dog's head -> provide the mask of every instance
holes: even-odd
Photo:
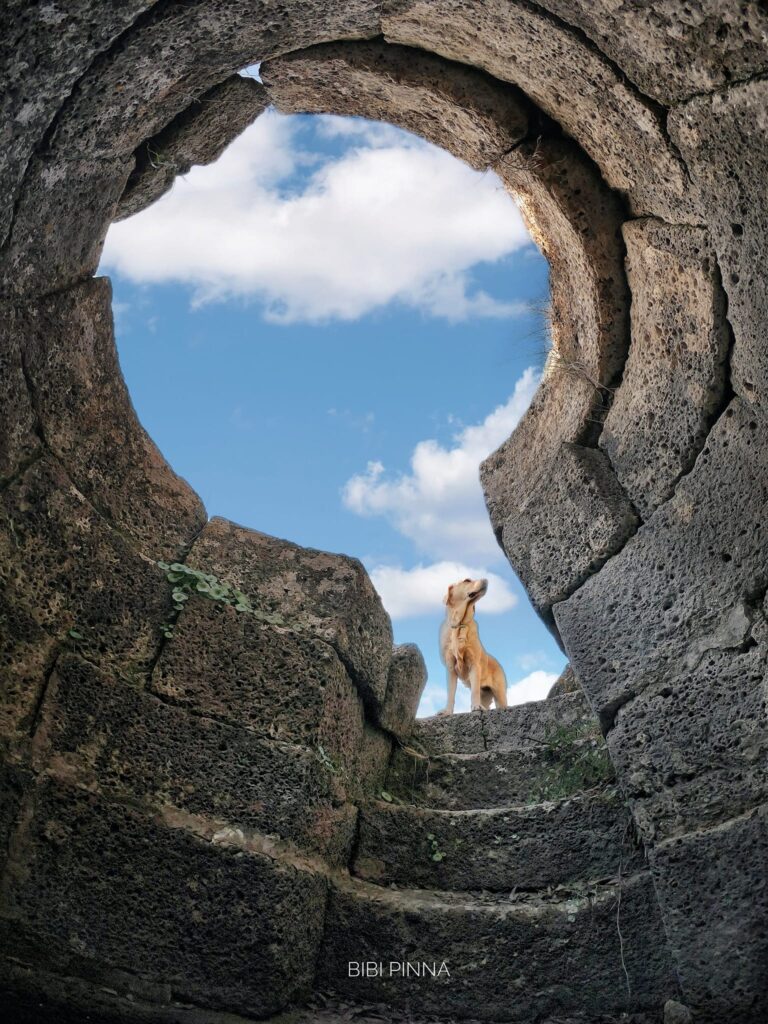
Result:
[[[464,579],[449,586],[445,599],[451,625],[455,626],[462,622],[469,607],[474,605],[488,590],[488,579]]]

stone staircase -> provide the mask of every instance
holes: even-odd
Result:
[[[385,1004],[408,1013],[499,1021],[535,1021],[574,1013],[601,1020],[603,1015],[647,1011],[660,1014],[663,1004],[676,990],[651,879],[614,779],[605,747],[581,694],[495,711],[419,721],[409,745],[398,748],[392,759],[385,790],[361,809],[351,874],[332,886],[319,977],[336,999]],[[390,962],[446,966],[447,973],[390,971]]]

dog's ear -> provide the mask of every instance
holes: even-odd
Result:
[[[454,588],[452,584],[448,588],[446,595],[444,599],[444,603],[446,606],[450,605],[452,594]]]

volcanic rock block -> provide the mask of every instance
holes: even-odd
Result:
[[[624,362],[627,348],[629,295],[624,272],[621,225],[626,215],[620,200],[605,185],[597,169],[576,145],[566,139],[542,139],[521,144],[494,167],[518,202],[532,235],[546,256],[551,267],[551,305],[545,326],[552,344],[538,391],[511,437],[481,465],[481,481],[493,525],[499,537],[505,520],[519,507],[558,452],[561,442],[588,444],[597,436],[609,390]]]
[[[568,596],[624,545],[639,525],[638,516],[614,474],[606,456],[600,451],[571,444],[563,444],[547,471],[524,501],[519,511],[511,514],[504,524],[502,536],[504,550],[526,589],[534,606],[542,616],[551,618],[551,607]]]
[[[728,297],[728,317],[735,337],[730,369],[732,385],[737,394],[760,409],[764,409],[768,400],[768,351],[765,344],[765,324],[768,317],[768,286],[764,272],[765,240],[768,235],[768,206],[765,200],[765,186],[768,170],[765,136],[768,129],[768,81],[763,79],[733,86],[716,96],[697,98],[670,114],[670,133],[684,156],[706,205],[707,219],[720,264],[724,287]]]
[[[192,567],[211,573],[236,586],[246,594],[257,611],[275,616],[290,630],[316,637],[333,647],[355,683],[365,703],[378,715],[383,704],[392,649],[391,623],[362,565],[357,559],[310,549],[242,527],[216,516],[203,529],[186,560]]]
[[[758,5],[744,0],[698,0],[681,7],[677,0],[656,0],[652,3],[617,3],[613,0],[536,0],[537,4],[567,23],[579,28],[649,96],[666,105],[682,101],[695,94],[708,92],[768,69],[765,40],[768,33],[768,13]]]
[[[394,1007],[419,1006],[420,1012],[443,1019],[447,1016],[526,1022],[577,1013],[595,1014],[657,1008],[676,991],[650,876],[646,872],[624,880],[621,890],[620,918],[622,941],[616,928],[618,885],[594,886],[587,895],[567,893],[548,899],[537,896],[516,901],[504,896],[389,889],[358,882],[331,888],[322,957],[325,985],[349,999],[379,1001]],[[401,959],[433,965],[436,972],[444,961],[449,971],[437,977],[390,975],[385,961],[383,974],[350,977],[348,964],[382,960],[381,951],[408,951]],[[631,994],[629,1000],[623,966],[628,971]]]
[[[88,973],[90,963],[126,971],[147,983],[171,984],[176,999],[261,1017],[308,993],[321,934],[327,884],[323,877],[238,847],[212,844],[137,809],[104,801],[97,796],[47,782],[40,789],[32,822],[16,841],[17,862],[10,878],[4,916],[12,921],[18,938],[32,937],[42,966],[68,955],[79,963],[76,973]]]
[[[76,486],[117,529],[148,556],[173,559],[199,531],[207,519],[202,503],[186,482],[174,473],[138,421],[121,373],[114,340],[111,306],[111,283],[102,277],[61,293],[26,304],[6,307],[0,326],[3,337],[18,345],[31,392],[31,398],[45,444],[62,463]]]
[[[444,57],[477,66],[500,80],[516,84],[586,150],[599,166],[609,186],[627,194],[634,214],[654,214],[671,221],[695,219],[697,212],[682,162],[667,141],[661,112],[634,88],[608,60],[578,34],[533,5],[502,0],[482,3],[471,0],[386,0],[382,21],[386,41],[428,49]]]
[[[768,798],[768,715],[764,698],[768,677],[768,645],[755,642],[750,620],[757,613],[750,609],[733,617],[731,637],[723,635],[716,641],[724,648],[710,649],[686,663],[687,668],[673,682],[644,691],[619,709],[608,740],[614,763],[623,780],[625,792],[632,802],[635,819],[646,841],[662,839],[696,827],[706,827],[734,816]]]
[[[612,877],[642,866],[642,857],[631,842],[629,814],[615,789],[604,789],[559,801],[492,809],[448,811],[379,802],[362,807],[353,871],[356,876],[384,886],[394,882],[401,887],[449,890],[482,890],[511,892],[515,888],[533,890],[581,880]]]
[[[76,158],[71,153],[55,164],[48,158],[35,156],[31,160],[22,184],[6,251],[0,259],[0,296],[27,298],[39,296],[65,289],[93,275],[97,269],[105,235],[134,164],[133,156]]]
[[[208,820],[279,837],[328,856],[334,863],[346,860],[355,813],[344,804],[343,776],[322,761],[318,751],[285,743],[260,739],[246,730],[167,705],[155,697],[98,672],[77,658],[65,657],[58,660],[43,710],[42,731],[35,741],[37,767],[119,797],[127,797],[151,806],[171,805]]]
[[[364,715],[361,700],[332,646],[312,637],[267,624],[250,615],[236,612],[232,607],[197,598],[189,601],[175,626],[173,638],[166,643],[153,673],[152,691],[187,709],[239,725],[265,737],[324,750],[336,763],[349,769],[357,756],[362,740]]]
[[[737,1004],[739,1021],[745,1024],[761,1024],[765,1019],[765,1008],[768,1003],[768,932],[764,926],[768,916],[768,886],[764,869],[768,859],[768,805],[764,805],[747,814],[716,828],[698,831],[657,845],[651,854],[651,865],[671,951],[687,1002],[692,1005],[697,1020],[696,1007],[707,1007],[704,1019],[727,1020]]]
[[[605,732],[613,725],[618,708],[651,687],[657,692],[680,681],[695,669],[706,652],[751,645],[750,622],[765,586],[764,567],[768,561],[768,529],[765,512],[768,501],[768,426],[742,399],[734,399],[715,425],[692,471],[680,481],[673,497],[654,513],[622,550],[554,612],[573,666],[593,706],[598,710]]]
[[[417,721],[412,739],[413,743],[430,754],[475,753],[494,751],[524,750],[541,743],[557,728],[585,730],[597,724],[583,695],[580,691],[547,701],[535,701],[487,712],[433,717]]]
[[[76,646],[85,656],[115,668],[128,678],[141,679],[150,669],[160,638],[160,626],[168,619],[171,610],[170,589],[156,565],[136,552],[85,500],[56,461],[45,455],[0,493],[0,578],[4,621],[0,627],[0,664],[3,668],[2,733],[7,735],[31,730],[36,707],[58,642]]]
[[[389,45],[377,41],[353,45],[330,44],[295,52],[266,63],[261,72],[272,102],[283,113],[327,113],[350,116],[362,116],[404,128],[444,148],[477,169],[485,169],[524,137],[528,128],[527,105],[518,90],[500,84],[476,69],[449,62],[421,50]]]
[[[8,328],[8,313],[0,308],[0,486],[20,469],[25,467],[41,451],[41,440],[25,377],[17,340]]]
[[[427,669],[419,648],[413,644],[405,644],[394,647],[389,668],[387,688],[380,718],[380,725],[393,734],[403,743],[407,742],[414,728],[416,711],[427,679]]]
[[[364,729],[363,739],[356,763],[355,774],[359,793],[364,797],[378,796],[385,784],[388,769],[393,746],[390,734],[384,732],[366,722]]]
[[[0,245],[4,242],[12,217],[14,201],[30,156],[49,127],[56,113],[97,54],[107,48],[134,20],[140,13],[152,5],[152,0],[102,0],[95,18],[92,0],[69,0],[63,5],[53,5],[45,0],[6,0],[3,6],[3,32],[0,41],[0,79],[4,84],[0,100],[0,193],[4,205],[0,214]]]
[[[226,80],[195,101],[156,136],[144,143],[136,153],[136,166],[129,179],[118,206],[115,219],[124,219],[149,206],[172,187],[176,177],[187,173],[193,165],[206,165],[215,161],[235,138],[266,108],[268,101],[264,88],[253,79],[235,75]]]
[[[698,228],[675,226],[651,220],[631,222],[623,226],[628,256],[628,278],[633,297],[631,312],[631,345],[620,388],[615,395],[599,440],[624,488],[645,519],[670,496],[679,477],[690,468],[704,442],[714,416],[720,411],[725,386],[729,331],[719,273],[706,231]]]

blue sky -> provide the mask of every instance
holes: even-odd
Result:
[[[447,584],[468,574],[490,575],[490,592],[477,609],[482,638],[506,668],[512,702],[542,697],[565,662],[492,538],[477,478],[477,463],[507,436],[531,399],[546,347],[537,313],[547,296],[547,265],[526,234],[519,213],[493,174],[478,174],[440,150],[389,126],[347,118],[285,117],[268,110],[210,167],[194,169],[154,206],[110,229],[100,270],[113,278],[117,338],[122,367],[140,418],[172,465],[201,494],[209,513],[313,547],[352,554],[364,561],[393,619],[396,641],[419,643],[430,673],[420,713],[430,714],[444,705],[444,675],[436,642]],[[468,708],[468,692],[461,688],[459,709]]]

